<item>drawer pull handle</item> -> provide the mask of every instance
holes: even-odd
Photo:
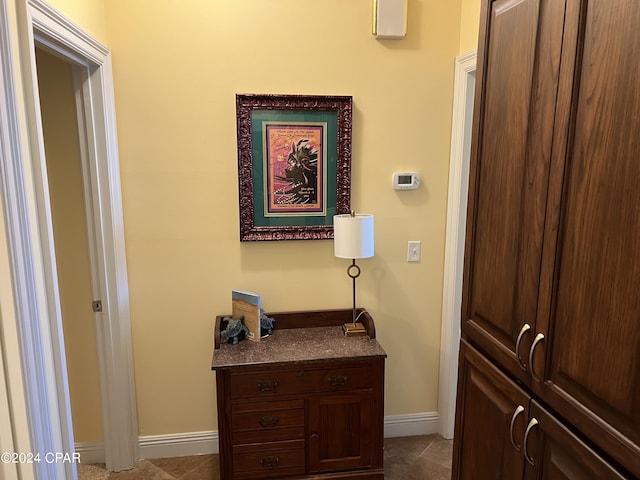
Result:
[[[279,382],[271,380],[273,381],[270,381],[258,382],[258,387],[261,392],[272,392],[276,391],[276,388]]]
[[[264,416],[259,418],[258,423],[263,427],[275,427],[279,422],[279,417],[277,416]]]
[[[544,340],[545,336],[541,333],[538,333],[535,338],[533,343],[530,349],[529,356],[529,364],[532,378],[539,383],[543,380],[534,372],[534,353],[537,346],[540,342]]]
[[[527,368],[526,364],[522,360],[520,354],[520,345],[523,337],[525,333],[531,329],[529,324],[525,323],[521,329],[517,337],[515,347],[515,351],[518,363],[522,370],[526,372]]]
[[[272,456],[268,457],[265,457],[261,459],[261,466],[264,468],[274,468],[278,466],[279,462],[279,457],[277,456]]]
[[[348,377],[345,375],[332,375],[327,378],[331,386],[343,386],[346,384]]]
[[[522,405],[518,405],[518,406],[514,412],[510,424],[510,436],[511,442],[516,451],[520,452],[521,450],[521,446],[517,444],[514,438],[514,425],[518,416],[523,413],[525,409]]]
[[[535,459],[529,454],[528,449],[528,440],[532,429],[538,425],[538,422],[536,418],[532,418],[529,423],[525,432],[523,443],[524,451],[524,455],[527,461],[531,466],[535,466]]]

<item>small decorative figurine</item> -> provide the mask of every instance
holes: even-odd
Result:
[[[262,338],[271,334],[274,328],[275,319],[266,315],[263,309],[261,307],[260,312],[260,333]]]
[[[226,328],[220,332],[221,338],[222,341],[226,341],[228,343],[237,344],[239,341],[244,339],[249,332],[248,328],[244,325],[244,316],[240,316],[239,319],[234,319],[231,317],[224,317],[223,320],[228,322]]]

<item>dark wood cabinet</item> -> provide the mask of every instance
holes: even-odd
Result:
[[[344,337],[341,325],[352,320],[350,309],[315,312],[291,312],[270,314],[276,321],[275,333],[258,343],[242,342],[237,345],[220,344],[219,334],[223,317],[219,316],[216,321],[215,346],[212,368],[216,371],[221,472],[221,479],[266,479],[291,477],[322,479],[383,479],[383,402],[385,353],[376,340],[373,320],[365,310],[361,318],[368,333],[368,337]]]
[[[631,478],[640,478],[640,231],[640,64],[637,59],[640,54],[640,3],[636,0],[483,0],[482,7],[472,147],[462,312],[462,337],[532,398],[531,409],[540,408],[554,419],[533,428],[535,438],[543,438],[539,457],[552,464],[538,478],[619,478],[605,473],[588,477],[591,451],[610,459],[613,465]],[[561,452],[562,443],[553,436],[571,432],[586,447]],[[461,373],[460,386],[473,381]],[[470,419],[458,414],[458,421],[464,425]],[[575,466],[567,459],[576,454]]]
[[[482,80],[477,82],[470,173],[463,304],[464,331],[466,335],[523,382],[528,382],[526,347],[535,328],[546,203],[553,132],[564,15],[564,1],[536,0],[513,1],[497,0],[483,4],[484,29],[489,29],[478,54],[477,74]],[[525,344],[516,345],[516,338],[524,340]]]
[[[475,350],[462,341],[460,354],[458,402],[456,414],[455,437],[455,447],[452,468],[452,478],[463,480],[490,480],[523,479],[524,464],[520,445],[524,436],[530,396],[504,375],[498,368],[487,361]],[[515,438],[518,443],[512,446],[511,441]]]
[[[458,411],[459,418],[456,424],[456,447],[454,451],[452,479],[486,480],[524,479],[529,480],[591,480],[598,479],[621,480],[627,478],[614,466],[591,447],[475,349],[463,341],[461,345],[460,368],[461,375]]]
[[[640,478],[640,288],[640,68],[637,59],[640,54],[640,2],[633,0],[591,0],[583,6],[578,30],[582,32],[575,56],[575,64],[567,73],[574,81],[573,88],[562,91],[558,101],[571,105],[566,127],[569,133],[558,142],[566,164],[552,169],[551,201],[554,206],[550,211],[545,242],[548,252],[544,258],[537,330],[546,336],[535,355],[545,362],[538,367],[540,381],[533,384],[534,392]]]
[[[627,478],[579,437],[570,430],[565,423],[561,422],[537,402],[532,399],[528,427],[529,434],[524,437],[526,444],[526,471],[525,480],[564,480],[568,479],[583,480],[603,479],[620,480]]]

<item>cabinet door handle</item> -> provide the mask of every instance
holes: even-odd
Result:
[[[510,439],[513,446],[518,452],[521,451],[521,446],[517,444],[514,438],[514,425],[517,418],[517,417],[523,413],[525,409],[522,405],[518,405],[518,406],[515,410],[510,423]]]
[[[277,416],[264,416],[259,418],[258,423],[263,427],[275,427],[279,422],[279,417]]]
[[[538,425],[538,422],[536,418],[532,418],[529,423],[525,432],[523,443],[524,451],[524,455],[528,463],[532,466],[534,466],[534,458],[529,455],[528,450],[528,438],[531,431],[534,427]]]
[[[328,382],[333,386],[342,386],[346,384],[348,377],[345,375],[332,375],[328,377]]]
[[[536,382],[540,383],[543,380],[535,374],[534,367],[534,353],[537,346],[545,337],[542,333],[538,333],[535,338],[532,344],[529,354],[529,363],[530,367],[531,375]]]
[[[527,366],[523,362],[520,355],[520,344],[525,333],[531,329],[529,324],[525,323],[522,327],[517,337],[515,345],[515,351],[518,362],[522,370],[526,372]]]
[[[269,380],[271,381],[258,382],[258,387],[261,392],[273,392],[275,391],[278,384],[278,382],[274,380]]]
[[[265,457],[261,459],[261,466],[264,468],[274,468],[278,466],[279,462],[279,457],[277,456],[272,456],[268,457]]]

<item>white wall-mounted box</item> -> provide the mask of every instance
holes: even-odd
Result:
[[[405,37],[407,32],[407,6],[408,0],[373,0],[373,35],[378,39],[401,39]]]

